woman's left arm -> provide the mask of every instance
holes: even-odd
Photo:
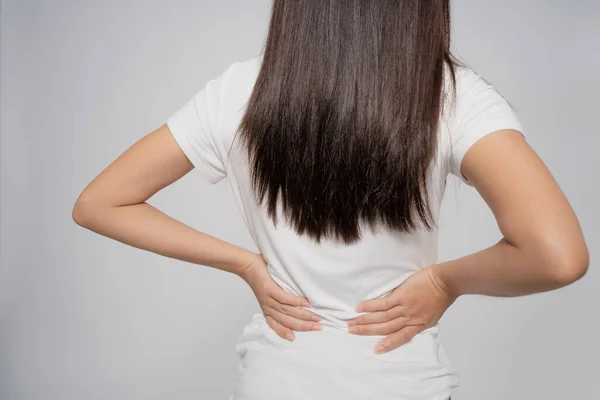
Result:
[[[73,220],[79,225],[100,234],[129,245],[165,256],[193,263],[220,269],[241,276],[245,269],[258,259],[260,255],[201,232],[165,214],[146,202],[155,193],[181,178],[193,169],[193,165],[179,147],[165,124],[137,141],[87,185],[76,201],[72,211]]]

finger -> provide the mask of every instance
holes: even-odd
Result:
[[[407,325],[407,321],[406,318],[397,318],[390,321],[384,323],[380,323],[363,325],[359,325],[351,326],[348,331],[349,333],[359,335],[388,335],[398,331]]]
[[[294,306],[305,307],[311,307],[310,302],[306,298],[292,294],[286,291],[278,285],[276,283],[276,287],[269,294],[276,299],[280,303]]]
[[[310,311],[303,308],[300,308],[283,304],[279,304],[279,308],[275,308],[280,311],[292,317],[308,321],[319,322],[322,318],[318,315]]]
[[[318,323],[310,321],[307,321],[295,318],[280,312],[277,310],[272,310],[271,316],[279,323],[284,326],[291,329],[298,331],[307,331],[320,330],[322,326]]]
[[[375,352],[379,354],[383,353],[388,352],[405,344],[411,340],[415,335],[423,330],[423,327],[419,325],[410,325],[396,332],[381,340],[375,347]]]
[[[378,311],[366,314],[360,316],[349,320],[348,323],[349,326],[354,325],[362,325],[385,322],[393,319],[398,318],[403,316],[403,306],[397,305],[385,311]]]
[[[389,309],[399,304],[396,300],[396,298],[390,295],[389,295],[382,298],[378,298],[370,300],[360,303],[356,308],[356,312],[365,312],[384,311]]]
[[[281,337],[287,340],[292,341],[295,339],[295,335],[291,329],[287,328],[279,323],[270,315],[265,315],[265,319],[266,319],[268,325]]]
[[[265,306],[278,311],[284,314],[290,315],[296,317],[300,319],[317,322],[321,319],[319,316],[306,309],[295,306],[279,303],[281,302],[270,296],[266,296],[262,301]],[[315,317],[313,320],[313,316]]]

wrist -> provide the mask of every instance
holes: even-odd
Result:
[[[448,273],[448,268],[443,264],[435,264],[431,266],[433,275],[441,289],[449,296],[455,298],[455,299],[461,296],[462,294],[458,288],[454,285],[450,275]]]
[[[255,266],[259,263],[264,263],[264,259],[261,254],[257,253],[252,253],[245,263],[238,269],[237,274],[240,278],[246,282],[246,283],[251,284],[251,279],[254,274]]]

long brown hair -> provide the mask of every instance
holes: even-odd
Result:
[[[269,27],[257,80],[238,129],[238,134],[248,152],[252,189],[260,205],[267,199],[268,216],[277,224],[277,202],[280,197],[283,213],[298,234],[307,234],[319,243],[323,236],[337,238],[348,244],[360,239],[359,219],[373,226],[380,221],[390,228],[403,232],[414,230],[419,220],[428,230],[435,224],[428,200],[427,173],[437,149],[438,122],[444,102],[444,64],[449,67],[452,84],[456,85],[454,66],[461,63],[450,54],[450,0],[274,0]]]

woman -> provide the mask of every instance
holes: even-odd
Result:
[[[447,399],[460,381],[438,339],[438,320],[460,295],[518,296],[560,288],[584,276],[588,266],[588,252],[576,216],[551,174],[523,137],[521,124],[504,98],[476,72],[458,62],[450,53],[449,1],[359,1],[337,0],[317,2],[274,0],[265,51],[259,56],[234,63],[207,84],[160,127],[135,143],[87,186],[74,205],[73,218],[79,225],[133,246],[166,256],[235,273],[250,285],[261,307],[241,333],[236,348],[240,358],[237,383],[229,400],[336,399]],[[167,216],[144,201],[186,174],[194,167],[213,185],[227,176],[240,210],[260,253],[251,252],[197,231]],[[476,188],[493,212],[504,237],[496,245],[458,259],[437,264],[437,227],[438,215],[448,173]]]

